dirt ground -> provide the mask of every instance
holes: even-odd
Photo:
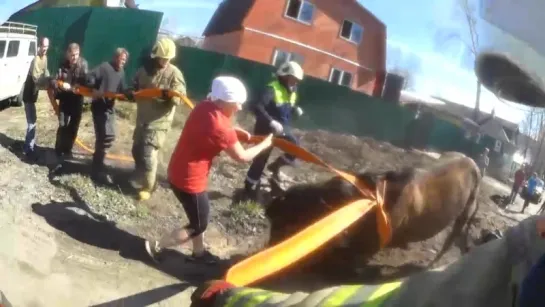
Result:
[[[48,169],[54,161],[52,150],[57,122],[44,94],[38,102],[38,141],[41,157],[36,163],[30,164],[20,158],[26,125],[23,108],[11,108],[0,112],[0,164],[3,174],[0,178],[0,277],[0,289],[15,306],[181,306],[189,306],[189,296],[196,283],[208,279],[221,277],[230,263],[241,256],[262,248],[267,224],[261,207],[255,203],[232,204],[232,197],[242,185],[248,165],[236,163],[223,156],[217,158],[210,181],[210,194],[213,206],[211,226],[206,238],[211,251],[226,259],[221,265],[214,267],[194,265],[185,261],[184,254],[189,250],[183,249],[171,251],[167,261],[159,266],[152,263],[143,253],[143,239],[156,238],[163,232],[181,225],[186,218],[180,206],[168,188],[164,179],[166,164],[177,141],[187,110],[186,106],[180,108],[168,141],[161,155],[162,163],[160,170],[161,186],[148,202],[137,202],[127,182],[128,175],[133,166],[131,162],[109,161],[116,184],[115,188],[97,187],[88,179],[90,155],[77,146],[69,173],[56,180],[47,179]],[[370,139],[318,131],[307,132],[295,131],[301,138],[302,145],[337,167],[354,172],[363,169],[389,169],[407,166],[423,167],[434,159],[426,153],[405,151],[388,144]],[[496,195],[507,195],[511,188],[486,176],[479,199],[481,205],[476,226],[472,228],[472,235],[475,239],[483,228],[503,230],[527,216],[499,208],[489,197]],[[441,244],[445,234],[441,233],[431,240],[411,245],[409,251],[393,249],[385,250],[374,258],[372,265],[397,266],[428,263]],[[130,156],[134,115],[132,104],[119,104],[118,138],[112,152]],[[316,166],[302,164],[295,170],[287,170],[286,175],[291,183],[314,182],[329,178],[331,174]],[[79,135],[85,144],[92,145],[95,140],[89,111],[84,116]],[[453,261],[460,255],[455,247],[443,260],[443,264]],[[244,115],[238,120],[244,127],[249,124],[249,116]],[[513,209],[520,210],[520,200]]]

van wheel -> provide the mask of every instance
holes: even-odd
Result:
[[[11,106],[20,107],[23,105],[23,100],[24,84],[21,89],[19,94],[16,96],[12,98],[11,102]]]

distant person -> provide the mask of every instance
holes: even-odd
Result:
[[[515,202],[517,195],[519,192],[520,188],[524,182],[526,178],[526,174],[525,169],[526,167],[527,166],[523,165],[515,172],[514,177],[514,181],[512,186],[512,190],[507,203],[509,204],[513,204]]]
[[[113,184],[111,176],[106,173],[104,162],[107,150],[112,146],[115,139],[115,129],[116,117],[114,105],[116,100],[102,96],[104,92],[127,93],[127,88],[125,78],[124,68],[129,56],[129,52],[123,48],[117,48],[114,53],[111,61],[104,62],[89,72],[87,79],[88,85],[94,89],[93,98],[91,108],[95,133],[95,151],[93,155],[92,170],[92,179],[96,182],[102,184]]]
[[[298,117],[303,114],[303,110],[296,105],[297,99],[297,86],[304,76],[304,72],[300,65],[293,61],[282,64],[278,69],[275,78],[268,84],[259,98],[251,107],[256,119],[254,130],[254,135],[266,135],[272,133],[293,143],[298,145],[298,141],[290,130],[290,121],[293,115]],[[244,194],[244,198],[255,199],[260,188],[260,182],[263,172],[271,153],[272,148],[265,151],[256,157],[249,168],[245,181]],[[283,154],[268,166],[268,170],[271,171],[273,180],[278,180],[280,170],[282,166],[294,164],[296,158],[288,154]]]
[[[30,161],[34,161],[38,158],[35,150],[36,138],[36,123],[37,119],[36,108],[36,103],[38,98],[39,90],[46,87],[48,78],[50,77],[50,73],[48,69],[48,62],[47,53],[49,46],[49,39],[46,37],[42,37],[38,42],[38,49],[37,54],[33,59],[24,85],[23,94],[23,100],[27,124],[27,130],[23,150],[26,158]]]
[[[79,44],[75,43],[71,43],[67,48],[65,55],[57,74],[53,80],[53,85],[57,92],[56,97],[59,101],[58,109],[59,113],[58,117],[59,121],[59,125],[57,132],[55,146],[55,151],[58,161],[56,166],[52,171],[52,175],[58,175],[62,170],[66,158],[71,157],[74,144],[77,137],[82,115],[84,97],[72,91],[72,88],[77,85],[83,85],[86,83],[85,79],[88,72],[88,63],[80,54],[81,50]],[[56,81],[62,81],[63,85],[59,88]]]
[[[186,95],[186,83],[182,72],[170,61],[176,57],[176,45],[170,38],[161,38],[155,43],[149,59],[136,72],[133,83],[133,91],[148,89],[162,89],[162,96],[155,98],[136,98],[136,123],[133,136],[132,156],[135,162],[134,178],[133,182],[137,185],[139,190],[138,195],[138,200],[148,200],[157,186],[157,172],[159,153],[171,128],[177,106],[181,104],[181,99],[177,97],[172,97],[167,94],[171,90]]]
[[[159,241],[146,241],[145,248],[152,258],[156,260],[163,248],[184,244],[191,240],[193,245],[193,253],[190,259],[212,264],[219,259],[204,248],[204,233],[208,225],[210,208],[207,187],[209,174],[213,160],[224,150],[233,160],[241,162],[248,162],[272,145],[272,134],[268,135],[263,141],[252,147],[245,149],[238,140],[236,130],[232,127],[231,120],[242,107],[247,98],[247,93],[245,87],[241,81],[233,77],[219,76],[212,81],[212,89],[208,99],[198,104],[187,119],[181,135],[173,153],[168,168],[168,178],[172,190],[182,205],[189,220],[189,224],[164,235]],[[249,138],[247,132],[244,137]]]
[[[525,210],[529,204],[532,198],[535,193],[540,180],[536,172],[534,172],[528,180],[527,185],[526,194],[524,198],[524,201],[521,213],[524,213]]]
[[[484,177],[487,169],[489,165],[489,149],[487,148],[485,148],[481,154],[479,156],[477,162],[477,164],[481,172],[481,175],[483,179]]]

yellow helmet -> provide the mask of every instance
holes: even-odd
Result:
[[[168,38],[160,38],[155,44],[152,50],[151,57],[154,58],[159,57],[157,58],[173,59],[176,55],[176,46],[174,42],[170,39]]]

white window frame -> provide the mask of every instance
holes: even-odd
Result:
[[[495,140],[495,144],[494,149],[495,152],[499,152],[501,151],[502,143],[500,140]]]
[[[340,24],[339,35],[340,38],[351,43],[358,45],[363,41],[364,34],[365,32],[365,28],[361,25],[349,19],[344,19],[342,23]],[[362,34],[361,38],[359,42],[352,40],[352,35],[353,35],[352,31],[354,26],[355,25],[359,26],[362,30]],[[343,27],[345,23],[346,22],[350,22],[352,25],[351,33],[350,34],[350,38],[347,38],[343,36],[342,37]]]
[[[271,65],[276,67],[275,64],[279,52],[283,52],[288,54],[287,62],[288,61],[292,61],[293,55],[296,54],[302,57],[302,62],[304,62],[304,56],[300,54],[293,52],[286,51],[279,48],[274,48],[274,50],[272,58]],[[302,66],[303,66],[303,63],[298,63]]]
[[[340,75],[338,83],[335,85],[344,86],[351,88],[352,86],[354,75],[353,73],[349,72],[333,67],[330,69],[330,73],[328,79],[329,82],[332,82],[333,73],[335,70],[340,72]],[[351,77],[350,81],[348,85],[344,85],[341,83],[345,73],[347,73],[351,75]]]
[[[292,0],[287,0],[286,2],[286,6],[284,14],[284,17],[298,22],[307,25],[312,25],[312,24],[314,20],[316,10],[316,6],[311,2],[307,0],[300,0],[301,4],[298,11],[298,15],[297,18],[292,17],[288,15],[287,14],[289,8]],[[304,3],[306,3],[312,6],[313,10],[312,18],[311,18],[310,22],[305,21],[300,19],[301,14],[302,10],[301,9]]]

